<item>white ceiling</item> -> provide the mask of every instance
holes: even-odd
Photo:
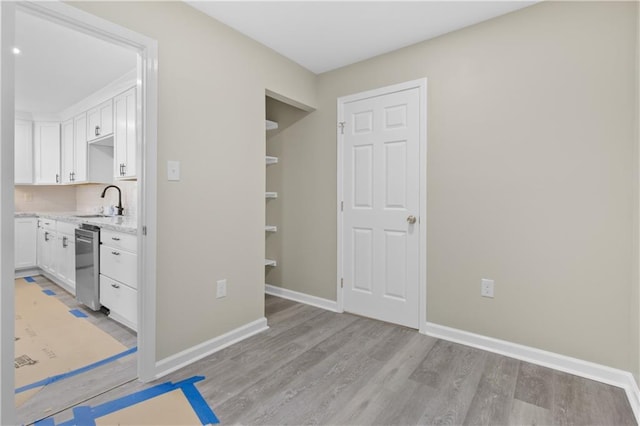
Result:
[[[15,108],[19,111],[35,113],[57,113],[72,105],[107,85],[136,67],[136,52],[127,49],[26,13],[18,12],[16,18],[15,45],[21,49],[21,54],[15,56]]]
[[[317,74],[328,71],[385,53],[526,7],[539,1],[348,1],[187,1],[189,4],[255,40],[271,48]]]

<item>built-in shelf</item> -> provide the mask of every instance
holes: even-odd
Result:
[[[278,128],[278,123],[273,121],[268,120],[264,120],[266,121],[266,130],[273,130]]]
[[[273,130],[278,128],[278,123],[270,120],[265,120],[266,131]],[[278,163],[278,157],[270,156],[266,155],[266,165],[272,165]],[[265,192],[265,199],[276,199],[278,196],[278,192]],[[270,259],[265,259],[265,267],[273,267],[277,266],[276,260]],[[271,225],[265,225],[265,232],[277,232],[277,226]]]

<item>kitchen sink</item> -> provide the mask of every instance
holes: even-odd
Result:
[[[103,214],[83,214],[81,215],[75,215],[75,217],[82,218],[98,218],[111,217]]]

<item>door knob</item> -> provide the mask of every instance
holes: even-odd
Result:
[[[415,224],[416,222],[416,217],[412,215],[411,215],[407,217],[406,221],[410,224]]]

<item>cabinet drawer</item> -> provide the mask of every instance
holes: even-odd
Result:
[[[102,229],[100,236],[101,243],[110,247],[114,248],[128,251],[132,253],[137,253],[137,236],[132,234],[128,234],[114,231]]]
[[[39,219],[38,220],[38,226],[48,231],[52,231],[55,232],[56,230],[56,220],[45,218],[41,218]]]
[[[137,288],[137,256],[132,253],[103,245],[100,245],[100,273],[106,276],[126,284],[133,288]]]
[[[72,236],[74,236],[77,225],[76,223],[57,221],[57,232],[60,233],[66,234]]]
[[[137,291],[122,283],[100,274],[100,304],[110,309],[111,313],[121,317],[126,321],[130,323],[136,328],[137,320]]]

